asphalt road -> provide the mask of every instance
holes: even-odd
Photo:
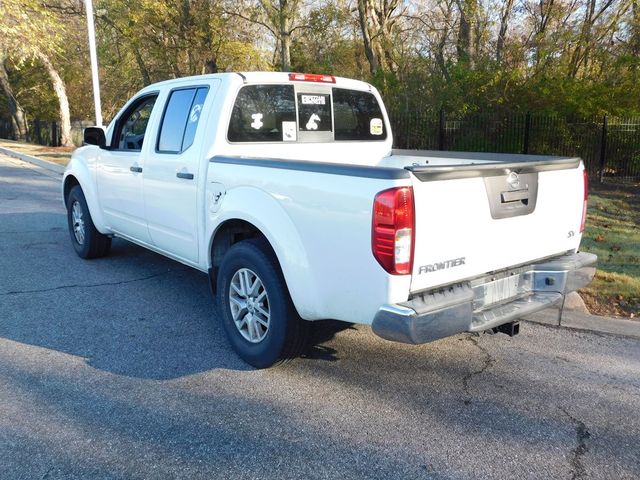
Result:
[[[640,340],[524,324],[519,337],[462,335],[417,348],[377,339],[368,328],[319,328],[315,343],[304,357],[280,368],[256,372],[234,357],[216,320],[205,276],[129,243],[116,239],[110,257],[82,262],[71,248],[59,195],[59,177],[6,157],[0,157],[0,479],[117,478],[271,478],[443,478],[447,479],[502,478],[630,479],[640,477]]]

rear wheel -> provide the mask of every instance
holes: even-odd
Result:
[[[224,329],[232,347],[243,360],[257,368],[265,368],[298,356],[306,344],[308,332],[308,323],[299,317],[292,303],[283,277],[276,259],[266,242],[252,239],[236,243],[224,257],[218,273],[217,301]]]
[[[110,249],[111,243],[111,238],[102,234],[96,229],[92,219],[81,187],[78,185],[71,189],[67,202],[67,212],[68,226],[72,244],[77,254],[82,258],[86,259],[99,257],[107,255]]]

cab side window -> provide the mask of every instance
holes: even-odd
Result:
[[[115,148],[118,150],[133,151],[140,151],[142,148],[147,127],[157,97],[157,95],[144,97],[130,107],[118,122],[115,138],[116,142]]]

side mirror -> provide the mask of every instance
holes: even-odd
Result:
[[[89,127],[84,129],[84,144],[95,145],[101,148],[105,148],[106,144],[106,139],[104,129],[101,127]]]

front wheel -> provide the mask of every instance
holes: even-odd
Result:
[[[101,233],[96,229],[91,217],[84,194],[80,186],[77,185],[70,190],[67,202],[67,214],[68,226],[72,244],[77,254],[82,258],[86,259],[99,257],[107,255],[110,249],[111,243],[111,238]]]
[[[235,244],[224,257],[218,273],[217,301],[224,329],[232,347],[243,360],[256,368],[265,368],[298,356],[306,344],[309,324],[299,317],[293,305],[277,261],[266,242],[255,240],[246,240]]]

